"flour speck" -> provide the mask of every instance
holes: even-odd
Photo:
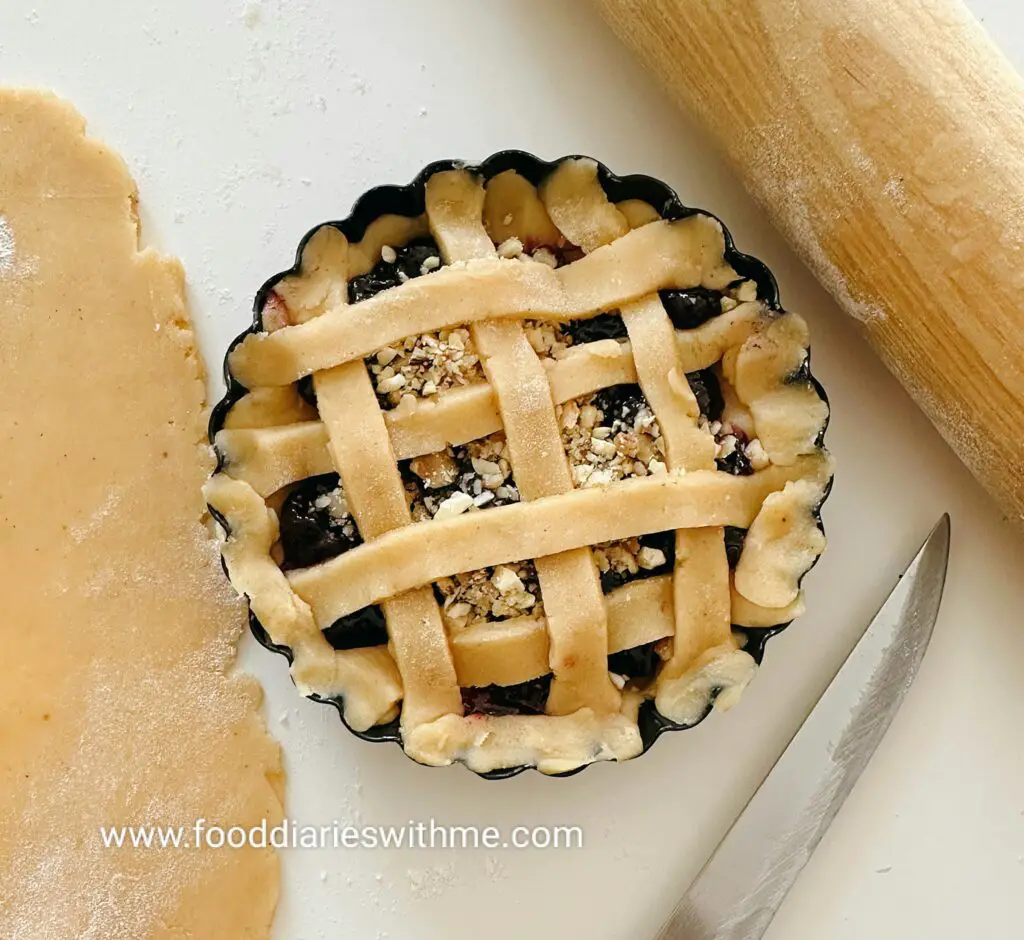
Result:
[[[0,214],[0,276],[6,276],[14,273],[15,267],[15,245],[14,236],[5,217]]]

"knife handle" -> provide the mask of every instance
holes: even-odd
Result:
[[[847,312],[859,320],[872,345],[951,445],[1014,521],[1024,526],[1024,269],[1024,84],[958,0],[650,0],[594,0],[613,29],[663,82],[670,94],[705,126],[775,224]]]

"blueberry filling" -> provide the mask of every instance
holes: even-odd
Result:
[[[325,561],[359,545],[362,540],[354,521],[348,512],[339,488],[338,474],[326,474],[305,480],[294,488],[283,504],[280,515],[280,541],[284,556],[283,569],[308,567]]]
[[[462,699],[466,714],[480,714],[497,716],[518,715],[540,715],[544,713],[552,679],[551,675],[542,677],[514,685],[508,686],[491,685],[483,687],[462,688]]]
[[[696,328],[722,313],[721,301],[723,295],[719,292],[701,287],[696,287],[685,290],[669,289],[659,291],[660,299],[674,326],[678,329],[684,330]]]
[[[729,565],[731,569],[735,569],[740,557],[743,547],[747,531],[746,529],[730,526],[724,526],[724,532],[725,546]]]
[[[335,650],[344,650],[378,646],[387,644],[388,638],[384,616],[380,606],[373,605],[358,610],[336,621],[329,627],[323,631],[324,636]]]
[[[370,272],[353,278],[349,283],[349,301],[353,304],[426,273],[423,264],[432,258],[440,259],[440,252],[436,243],[431,238],[419,238],[395,250],[395,260],[391,262],[380,260]]]
[[[724,407],[724,400],[719,382],[714,370],[710,368],[687,374],[688,383],[696,398],[700,412],[709,422],[720,420]]]
[[[657,643],[652,642],[609,655],[608,660],[608,671],[630,679],[648,679],[654,677],[662,661],[655,648]]]
[[[632,426],[640,413],[648,409],[646,398],[638,384],[622,384],[607,387],[596,393],[593,399],[593,405],[603,413],[602,424],[610,425],[618,419],[623,425]]]
[[[588,319],[579,319],[570,321],[563,330],[572,340],[573,344],[582,344],[594,342],[606,339],[617,339],[627,337],[627,331],[621,317],[618,313],[604,313]]]
[[[733,429],[732,435],[736,440],[735,445],[730,452],[716,459],[717,469],[738,476],[754,474],[754,470],[745,450],[745,446],[748,442],[747,436],[738,429]]]
[[[315,408],[317,407],[317,399],[312,375],[304,377],[297,382],[297,388],[300,395],[308,404]]]

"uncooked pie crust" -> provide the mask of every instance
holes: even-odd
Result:
[[[266,938],[277,900],[278,864],[271,850],[106,849],[100,841],[99,825],[191,826],[197,817],[225,825],[274,824],[281,816],[282,773],[278,753],[258,715],[260,691],[250,678],[229,674],[243,618],[239,603],[226,591],[198,491],[211,466],[203,441],[204,384],[185,307],[183,273],[177,261],[138,247],[135,188],[120,157],[84,134],[83,120],[67,105],[44,93],[0,91],[0,330],[0,562],[3,616],[0,620],[0,938]]]
[[[336,227],[322,226],[305,245],[299,270],[275,285],[272,319],[233,349],[228,367],[249,392],[229,412],[215,442],[223,464],[206,488],[207,499],[224,524],[223,554],[231,578],[274,643],[292,649],[294,681],[303,693],[343,701],[345,720],[358,732],[400,717],[406,753],[428,765],[462,761],[480,773],[527,764],[554,774],[597,760],[630,758],[642,750],[637,713],[645,697],[669,720],[684,725],[735,701],[757,668],[731,625],[765,627],[788,622],[803,609],[799,580],[825,546],[816,515],[832,474],[831,460],[818,442],[828,411],[811,382],[797,377],[807,358],[808,330],[798,315],[768,309],[750,289],[724,313],[691,330],[675,330],[658,296],[660,288],[726,288],[741,279],[726,261],[722,227],[706,214],[666,221],[644,202],[610,203],[589,160],[564,160],[538,189],[511,170],[485,183],[463,168],[437,172],[426,181],[425,214],[417,219],[382,216],[352,245]],[[619,383],[638,383],[662,429],[666,459],[648,476],[577,489],[559,433],[559,405]],[[396,461],[426,455],[491,434],[502,429],[521,502],[414,523]],[[336,471],[364,544],[312,567],[284,572],[275,559],[281,489],[308,477]],[[486,380],[402,398],[398,407],[381,411],[382,369],[370,371],[363,359],[397,347],[406,337],[466,326]],[[532,559],[539,580],[544,612],[453,631],[446,623],[430,584],[455,574]],[[743,478],[716,470],[717,444],[685,376],[716,364],[759,444],[760,470]],[[676,529],[674,571],[601,595],[592,545]],[[424,275],[349,305],[347,285],[409,239],[428,232],[436,240],[444,267],[424,264]],[[540,357],[528,340],[523,321],[566,322],[618,311],[629,338],[573,345],[557,358]],[[460,688],[518,683],[553,675],[545,715],[465,715]],[[383,606],[389,645],[336,651],[321,631],[371,603]],[[640,689],[608,672],[609,653],[663,640],[664,661],[654,682]],[[580,257],[558,268],[521,248],[557,239],[578,246]],[[749,529],[747,544],[732,576],[723,540],[724,525]],[[293,383],[311,375],[319,412],[311,410]]]

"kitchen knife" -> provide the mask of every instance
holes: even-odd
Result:
[[[881,741],[914,679],[928,645],[940,605],[948,559],[950,527],[948,514],[939,522],[812,711],[657,936],[657,940],[757,940],[764,935],[781,904]]]

